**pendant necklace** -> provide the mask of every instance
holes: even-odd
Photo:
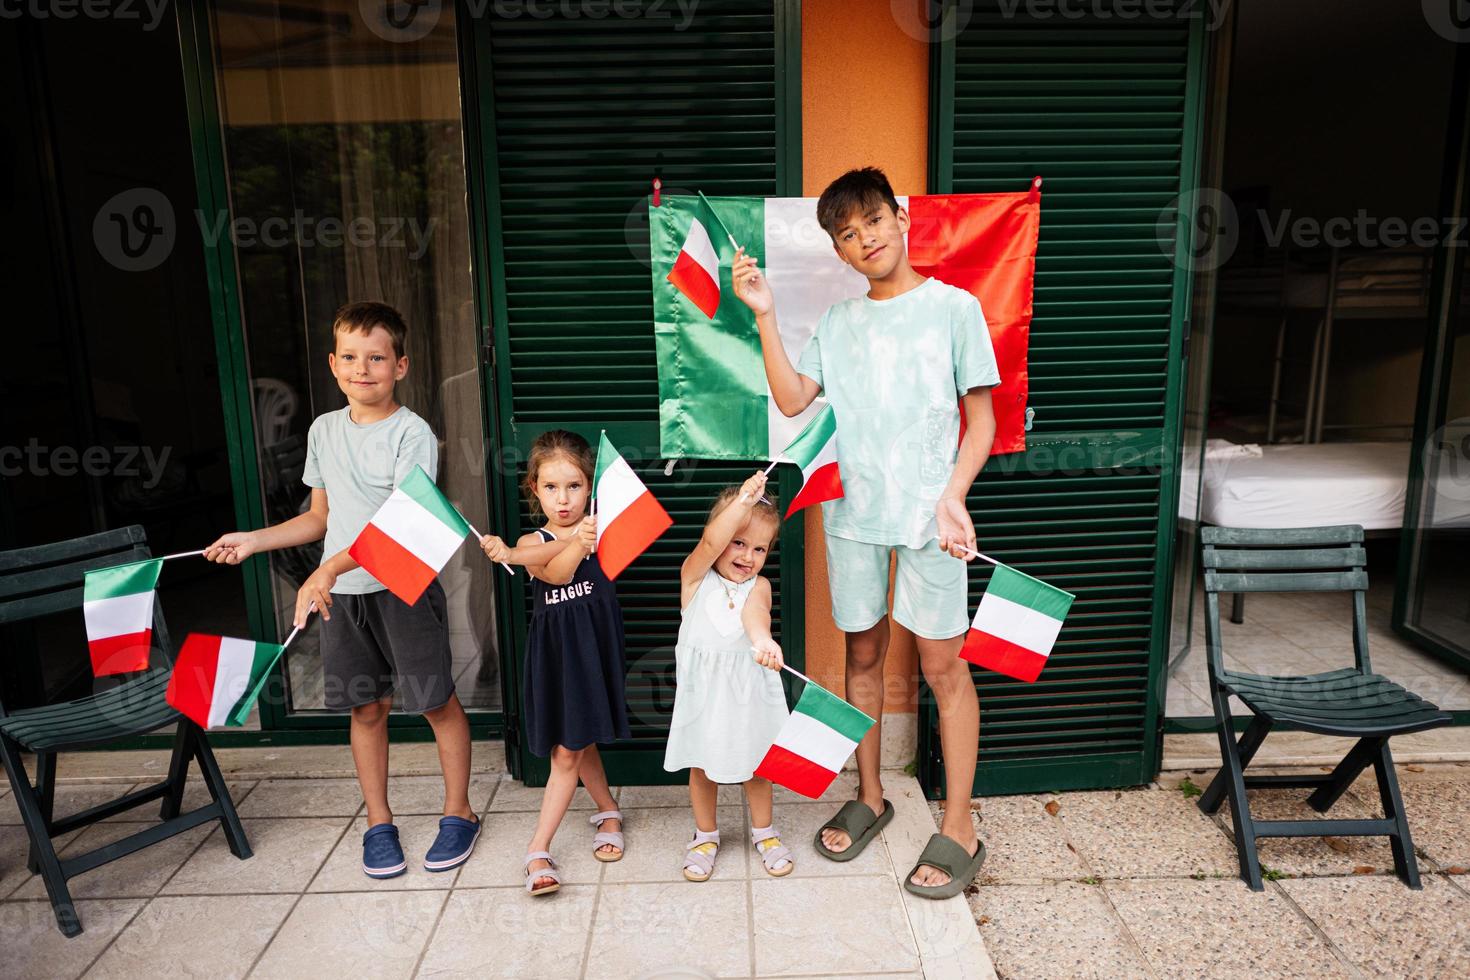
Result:
[[[728,603],[728,607],[733,610],[735,608],[734,597],[734,593],[725,583],[725,579],[717,572],[717,578],[727,597]]]

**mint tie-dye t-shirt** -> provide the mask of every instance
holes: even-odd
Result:
[[[979,302],[967,292],[931,278],[907,292],[883,301],[860,296],[829,307],[799,359],[797,371],[817,382],[834,410],[837,426],[837,454],[845,497],[823,504],[824,528],[831,535],[874,544],[921,547],[936,534],[935,507],[949,479],[957,456],[960,422],[958,397],[973,388],[997,385],[1000,380],[991,340]]]

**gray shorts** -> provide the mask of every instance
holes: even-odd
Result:
[[[435,579],[412,607],[385,590],[366,594],[334,594],[330,620],[322,620],[320,639],[327,709],[342,710],[370,703],[396,693],[402,709],[419,715],[445,705],[454,690],[451,653],[447,628],[447,602],[442,586]]]

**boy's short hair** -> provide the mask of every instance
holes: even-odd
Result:
[[[854,211],[865,214],[881,204],[887,203],[896,215],[899,206],[888,179],[881,169],[873,167],[865,167],[848,171],[828,185],[819,198],[816,209],[817,219],[822,228],[835,240],[836,234]]]
[[[340,332],[370,333],[375,327],[381,327],[389,333],[396,358],[403,358],[406,347],[406,324],[401,314],[393,307],[385,303],[373,301],[360,301],[346,304],[339,308],[334,316],[333,329],[334,347],[336,335]]]
[[[772,539],[773,547],[779,534],[782,523],[781,511],[773,504],[757,499],[751,511],[752,517],[759,515],[769,520],[774,524],[775,532]],[[712,520],[727,507],[738,498],[743,488],[739,484],[728,486],[722,489],[713,504],[707,518],[707,523]],[[767,498],[771,496],[768,491]]]

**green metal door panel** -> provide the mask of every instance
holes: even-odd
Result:
[[[985,794],[1137,784],[1154,776],[1158,760],[1169,559],[1177,491],[1171,461],[1177,439],[1178,370],[1189,289],[1186,235],[1179,235],[1177,197],[1193,186],[1202,22],[1188,16],[1152,17],[1126,3],[1101,5],[1081,19],[1029,16],[1026,6],[978,1],[963,28],[942,43],[931,63],[931,190],[956,193],[1014,191],[1039,174],[1044,180],[1029,357],[1031,426],[1027,453],[993,459],[977,481],[969,501],[983,552],[1078,596],[1040,680],[1027,685],[988,671],[974,672],[983,711],[975,792]],[[920,772],[929,793],[944,792],[936,711],[928,689],[921,692]],[[984,592],[991,568],[978,562],[972,569],[971,608]]]
[[[673,690],[673,648],[678,628],[678,568],[703,527],[705,512],[719,488],[750,475],[749,465],[681,460],[667,476],[659,452],[657,378],[648,264],[647,197],[657,176],[664,194],[799,195],[799,5],[793,0],[759,3],[704,0],[685,15],[670,5],[671,17],[519,16],[493,6],[476,23],[464,77],[477,106],[475,143],[481,149],[476,212],[481,215],[487,345],[496,385],[498,507],[506,529],[532,526],[517,487],[530,444],[541,431],[562,426],[594,441],[603,428],[676,521],[673,528],[618,580],[627,632],[632,740],[604,753],[615,782],[667,781],[661,765]],[[533,785],[545,781],[545,762],[529,755],[518,740],[520,663],[531,600],[522,581],[501,580],[497,598],[509,613],[504,637],[508,749],[512,771]],[[768,566],[787,657],[799,665],[802,616],[780,600],[801,590],[801,525],[793,520]],[[781,493],[795,492],[789,475],[783,475]]]

